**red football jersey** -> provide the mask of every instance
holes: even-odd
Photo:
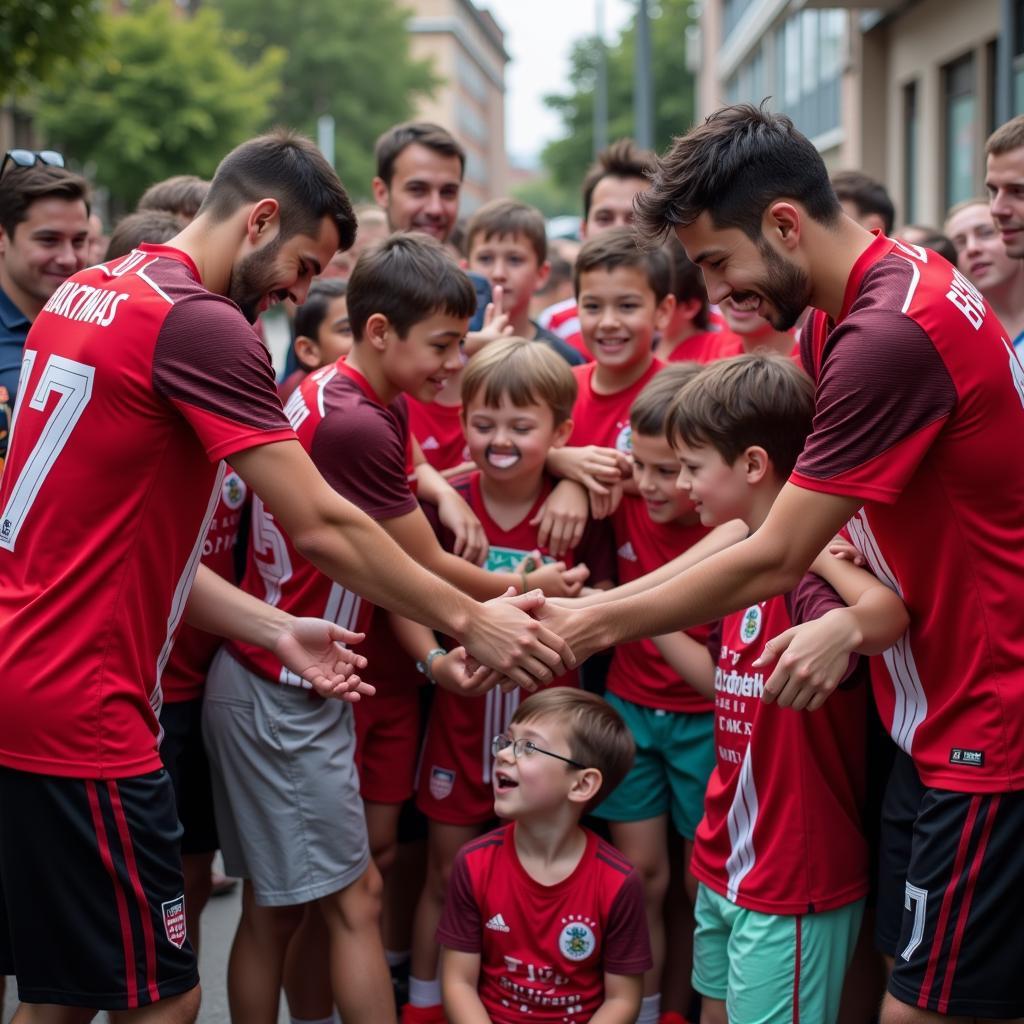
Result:
[[[799,622],[810,621],[843,603],[819,577],[808,573],[789,597],[775,597],[722,620],[722,646],[715,677],[715,740],[717,761],[705,795],[705,815],[697,829],[691,869],[700,881],[743,908],[771,914],[798,914],[835,909],[862,897],[868,890],[868,854],[861,821],[865,784],[866,685],[837,689],[821,709],[809,713],[764,703],[761,698],[768,672],[751,667],[767,641]]]
[[[467,698],[439,688],[434,694],[421,762],[417,804],[430,819],[456,824],[484,822],[494,817],[491,775],[494,760],[491,751],[492,737],[505,731],[520,702],[520,689],[505,693],[496,688],[479,697]],[[529,523],[549,495],[554,482],[548,477],[531,510],[512,529],[505,529],[492,519],[483,500],[479,470],[452,482],[481,523],[490,546],[486,566],[489,571],[511,572],[534,550],[540,548],[544,561],[554,561],[537,542],[538,527]],[[583,561],[591,571],[590,582],[610,581],[613,577],[612,538],[607,524],[590,522],[579,546],[559,558],[569,566]],[[579,686],[578,671],[574,669],[556,678],[550,685]],[[448,530],[438,530],[442,545],[451,550],[453,538]]]
[[[693,360],[703,363],[709,363],[720,359],[731,358],[758,351],[756,337],[740,335],[725,327],[724,330],[696,335],[681,343],[673,352],[669,358],[669,362]],[[801,349],[799,339],[794,335],[792,350],[788,353],[790,358],[802,367]]]
[[[716,354],[720,344],[721,332],[717,331],[705,331],[694,334],[677,344],[666,361],[670,363],[677,362],[695,361],[702,363],[708,363],[718,358]]]
[[[666,662],[650,638],[620,645],[615,648],[607,679],[607,690],[623,699],[642,706],[674,712],[706,713],[713,710],[712,704],[684,681]],[[692,526],[654,523],[648,514],[642,499],[622,500],[613,518],[619,584],[630,582],[660,567],[687,550],[710,531],[698,523]],[[710,626],[698,626],[686,632],[698,642],[707,643],[711,630]]]
[[[604,1002],[604,974],[639,975],[652,966],[642,881],[631,865],[616,849],[587,830],[586,849],[573,873],[551,887],[537,882],[523,868],[515,848],[513,823],[464,846],[456,856],[437,935],[438,943],[456,951],[481,954],[478,992],[492,1024],[513,1024],[526,1019],[541,1024],[586,1024]]]
[[[851,534],[877,576],[902,595],[911,616],[909,631],[879,662],[874,676],[876,703],[895,740],[912,757],[926,785],[962,792],[1008,792],[1024,787],[1024,608],[1018,596],[1024,573],[1024,451],[1017,441],[1024,433],[1024,370],[1001,324],[977,290],[955,268],[933,252],[879,235],[853,267],[838,324],[831,326],[819,311],[804,331],[804,361],[817,381],[815,426],[791,480],[800,487],[863,499],[865,508],[851,522]]]
[[[25,345],[17,414],[7,465],[0,484],[0,731],[0,763],[26,771],[82,778],[128,777],[160,768],[157,715],[161,701],[160,677],[184,609],[221,488],[224,458],[251,447],[295,437],[281,410],[267,351],[231,301],[206,290],[190,257],[166,246],[143,246],[123,258],[81,271],[59,287],[36,319]]]
[[[449,406],[434,402],[422,402],[407,395],[409,424],[412,435],[419,443],[426,461],[440,472],[471,461],[463,431],[460,406]]]
[[[580,327],[578,305],[575,298],[570,298],[543,309],[537,318],[538,325],[544,329],[553,332],[573,347],[589,362],[593,362],[594,358],[585,344]]]
[[[418,507],[408,480],[411,444],[404,395],[385,407],[362,375],[342,360],[311,373],[290,398],[286,411],[299,439],[328,483],[339,493],[377,521],[408,514]],[[355,631],[366,631],[373,605],[329,578],[299,554],[258,496],[253,501],[252,525],[243,590],[294,615],[323,617]],[[307,683],[284,667],[273,653],[250,644],[231,643],[232,653],[251,670],[266,679],[309,688]]]
[[[162,686],[165,703],[175,703],[198,699],[202,696],[209,667],[223,640],[215,635],[185,624],[175,639],[171,655],[162,676]],[[220,496],[203,545],[201,563],[225,579],[235,582],[234,549],[243,508],[248,494],[246,483],[228,466],[222,485]]]
[[[597,366],[596,362],[571,368],[577,380],[578,394],[573,409],[574,426],[570,440],[572,446],[584,446],[590,444],[617,449],[628,454],[632,451],[629,413],[633,402],[646,385],[665,364],[654,358],[651,365],[641,378],[627,388],[612,395],[598,394],[592,388],[592,378]]]

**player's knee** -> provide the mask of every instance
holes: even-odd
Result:
[[[381,912],[383,885],[381,876],[375,865],[371,862],[364,873],[350,885],[322,901],[329,920],[334,919],[346,930],[356,931],[368,928],[378,928]]]
[[[379,873],[382,875],[386,874],[393,866],[397,858],[397,841],[393,841],[389,840],[382,842],[371,850],[373,861]]]
[[[897,999],[887,992],[882,1003],[879,1019],[880,1024],[925,1024],[936,1019],[935,1015],[920,1010]]]

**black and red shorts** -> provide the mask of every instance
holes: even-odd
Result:
[[[195,954],[186,936],[183,887],[179,847],[181,835],[170,778],[164,769],[124,780],[84,780],[41,775],[0,767],[0,974],[15,974],[21,1001],[116,1010],[137,1008],[193,989],[199,981]]]
[[[903,1003],[944,1015],[1002,1019],[1024,1017],[1024,944],[1021,940],[1024,905],[1024,793],[980,794],[958,793],[921,786],[922,793],[909,845],[902,897],[902,919],[889,992]]]

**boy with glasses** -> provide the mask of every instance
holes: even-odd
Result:
[[[449,1024],[511,1024],[527,1015],[538,1024],[601,1020],[603,1024],[626,1024],[635,1020],[640,1007],[643,972],[651,966],[642,881],[618,851],[579,824],[583,814],[611,792],[631,767],[634,743],[619,714],[600,698],[585,691],[559,687],[536,693],[519,706],[507,730],[493,739],[495,812],[510,823],[463,847],[456,860],[438,933],[442,951],[442,990]]]

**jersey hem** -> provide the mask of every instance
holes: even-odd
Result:
[[[297,439],[293,429],[278,429],[269,431],[255,429],[248,433],[236,436],[230,440],[224,441],[207,450],[207,457],[212,462],[217,462],[223,459],[229,459],[231,455],[266,444]]]
[[[757,899],[741,893],[736,900],[729,900],[737,907],[759,913],[787,916],[801,916],[811,913],[819,913],[839,909],[865,897],[870,889],[866,879],[850,889],[821,900],[779,903]],[[691,862],[691,870],[697,880],[725,899],[729,899],[727,887],[722,885],[719,879],[709,874],[701,867]]]
[[[482,955],[482,944],[478,944],[474,949],[467,943],[461,942],[457,939],[453,940],[452,936],[443,934],[439,929],[436,934],[436,940],[439,944],[455,951],[470,954]]]
[[[890,491],[867,485],[848,485],[831,479],[827,480],[819,480],[805,476],[795,470],[789,478],[789,482],[803,489],[840,496],[857,498],[862,501],[874,501],[889,505],[894,504],[900,496],[900,492]]]
[[[163,764],[158,751],[142,760],[98,766],[92,763],[64,761],[57,763],[0,749],[0,766],[32,774],[86,780],[124,779],[144,775],[162,768]]]
[[[1012,793],[1024,790],[1024,779],[1003,774],[998,776],[977,776],[973,775],[968,778],[963,774],[956,774],[940,772],[927,772],[915,763],[921,781],[925,787],[940,790],[968,795]]]
[[[675,707],[665,703],[655,703],[654,700],[638,699],[623,692],[620,688],[609,681],[606,692],[613,694],[623,701],[649,710],[660,711],[673,714],[702,715],[712,714],[714,710],[713,703],[707,702],[702,706]],[[681,680],[682,685],[690,686],[685,680]]]

